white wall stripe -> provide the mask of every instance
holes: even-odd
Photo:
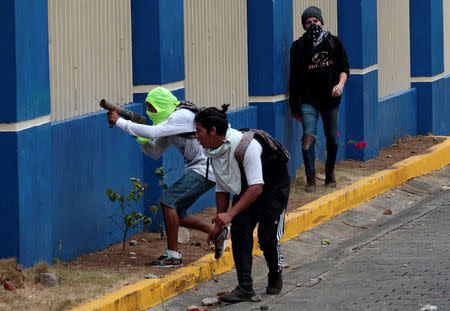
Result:
[[[366,74],[370,72],[378,69],[378,65],[377,64],[361,69],[350,69],[350,73],[351,75],[355,74],[356,75],[361,75]]]
[[[434,82],[443,78],[446,76],[446,73],[441,73],[441,74],[429,77],[411,77],[411,81],[412,83],[417,82]]]
[[[282,95],[270,96],[250,96],[249,98],[249,102],[280,102],[278,101],[286,100],[287,98],[286,94],[280,94]]]
[[[50,122],[50,115],[46,115],[35,119],[17,122],[11,123],[0,123],[0,132],[15,132],[20,131],[45,124]]]
[[[179,81],[171,83],[160,85],[139,85],[133,86],[133,93],[147,93],[159,86],[163,87],[171,91],[172,91],[185,88],[184,79],[183,81]]]

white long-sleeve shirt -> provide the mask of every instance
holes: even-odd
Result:
[[[169,116],[167,120],[156,125],[152,126],[135,123],[131,121],[119,118],[116,125],[123,130],[133,136],[149,138],[155,139],[141,146],[142,151],[154,159],[159,159],[167,148],[172,144],[183,154],[185,166],[183,173],[192,170],[205,177],[206,175],[206,165],[207,159],[201,146],[197,139],[185,137],[178,134],[182,134],[196,131],[194,120],[195,114],[189,110],[185,109],[180,109],[175,111]],[[215,178],[211,164],[209,167],[208,179],[215,182]]]

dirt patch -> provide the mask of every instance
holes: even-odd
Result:
[[[116,243],[100,251],[81,256],[69,262],[59,262],[48,269],[59,277],[60,285],[52,288],[47,288],[43,285],[34,283],[36,272],[34,268],[20,270],[24,280],[23,287],[12,291],[0,289],[0,311],[7,310],[69,310],[75,306],[101,297],[106,294],[143,279],[145,275],[152,274],[162,277],[167,274],[173,272],[174,268],[163,268],[149,267],[144,264],[156,258],[166,250],[166,240],[157,233],[146,232],[132,236],[129,240],[137,240],[137,246],[127,245],[126,251],[122,253],[122,243]],[[411,156],[426,153],[428,148],[442,142],[443,138],[427,136],[405,136],[395,144],[379,150],[379,156],[374,159],[364,162],[350,160],[340,161],[336,164],[337,190],[342,188],[378,171],[389,168],[395,163]],[[295,209],[318,198],[323,195],[336,190],[324,187],[323,180],[319,179],[317,191],[313,194],[304,192],[305,180],[304,168],[300,168],[297,173],[296,180],[292,181],[290,199],[288,205],[288,212]],[[206,243],[206,234],[191,230],[189,242],[180,246],[184,264],[188,265],[213,250]],[[216,212],[213,206],[196,215],[209,222]],[[317,162],[318,177],[323,179],[323,163]],[[136,253],[135,259],[131,259],[129,252]]]

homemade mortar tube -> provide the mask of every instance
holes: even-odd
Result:
[[[124,108],[119,105],[114,105],[109,103],[104,99],[102,99],[99,104],[101,107],[107,110],[111,111],[115,111],[121,116],[128,120],[130,120],[137,123],[144,124],[146,123],[147,119],[147,118],[137,113],[131,111]],[[114,127],[111,124],[110,127]]]

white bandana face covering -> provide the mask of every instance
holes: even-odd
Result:
[[[205,155],[212,160],[211,161],[216,179],[227,191],[235,195],[239,194],[241,191],[241,175],[238,163],[234,155],[235,150],[241,139],[243,134],[236,130],[229,127],[222,145],[218,148],[214,149],[209,148],[205,149]]]

